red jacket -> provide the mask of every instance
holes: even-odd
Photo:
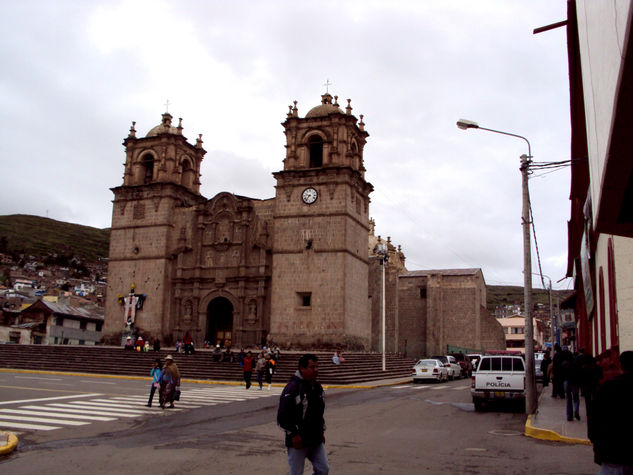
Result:
[[[253,357],[251,356],[246,356],[243,361],[243,371],[246,372],[251,372],[253,368]]]

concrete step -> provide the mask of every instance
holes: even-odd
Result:
[[[242,379],[242,371],[237,362],[214,362],[210,350],[198,350],[192,355],[177,354],[174,349],[164,349],[158,352],[128,352],[119,347],[97,346],[47,345],[22,345],[0,344],[0,368],[6,368],[138,376],[148,377],[154,359],[159,358],[164,361],[165,356],[172,354],[183,378],[193,379],[238,381]],[[332,352],[311,351],[319,357],[319,380],[325,384],[351,384],[367,381],[411,376],[411,369],[415,361],[398,355],[386,354],[386,371],[382,372],[382,355],[377,353],[345,352],[345,363],[338,366],[333,364],[331,360]],[[303,352],[286,351],[282,353],[276,368],[275,382],[287,381],[296,370],[298,360]]]

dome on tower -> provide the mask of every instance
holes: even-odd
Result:
[[[344,114],[343,110],[339,109],[339,105],[337,102],[333,103],[332,102],[333,97],[328,93],[322,95],[322,104],[317,106],[313,108],[306,114],[305,118],[325,117],[333,113],[337,113]]]
[[[169,134],[180,135],[182,128],[180,127],[175,127],[171,125],[172,115],[166,112],[162,116],[162,123],[158,125],[153,128],[147,133],[146,137],[152,137],[156,136],[160,134],[168,133]]]

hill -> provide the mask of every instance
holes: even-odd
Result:
[[[100,258],[107,258],[109,250],[110,228],[101,229],[70,223],[62,222],[47,218],[35,216],[19,214],[0,216],[0,252],[14,255],[21,254],[40,256],[59,254],[77,257],[93,263]]]
[[[524,300],[524,288],[521,286],[499,286],[487,285],[487,309],[492,313],[497,306],[518,304],[523,306]],[[533,289],[533,300],[534,304],[541,303],[549,306],[549,295],[547,290],[541,289]],[[556,305],[556,296],[559,296],[561,301],[570,295],[573,291],[553,290],[554,305]]]

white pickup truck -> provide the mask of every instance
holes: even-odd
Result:
[[[497,400],[515,400],[525,411],[525,364],[522,356],[516,355],[483,355],[472,375],[471,394],[476,411],[481,411],[485,403]]]

